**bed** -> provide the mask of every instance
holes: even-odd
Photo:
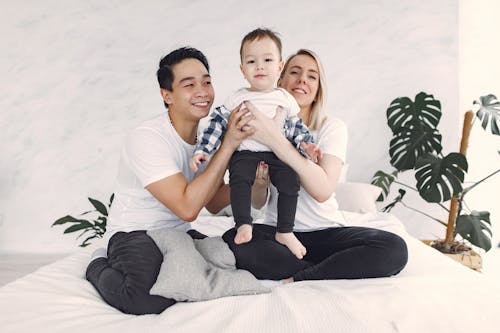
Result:
[[[397,233],[407,241],[409,252],[408,265],[398,276],[387,278],[356,280],[306,281],[274,287],[270,293],[255,295],[225,297],[209,301],[185,303],[178,303],[158,315],[137,316],[124,314],[106,304],[83,276],[93,247],[84,249],[0,288],[0,332],[7,332],[163,332],[369,332],[500,332],[500,287],[498,283],[453,261],[409,235],[399,220],[390,214],[374,213],[359,214],[343,212],[348,225],[365,225]],[[232,225],[231,217],[204,217],[195,222],[195,228],[210,235],[218,235]]]

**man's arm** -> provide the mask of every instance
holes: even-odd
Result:
[[[183,174],[179,173],[149,184],[146,188],[157,199],[181,219],[190,222],[194,221],[198,215],[200,210],[209,202],[219,189],[222,183],[223,176],[230,158],[232,154],[239,145],[243,139],[253,134],[256,129],[248,124],[254,117],[243,117],[249,111],[243,110],[238,106],[231,114],[228,123],[228,127],[223,142],[204,172],[188,184]],[[241,129],[245,126],[245,130]]]
[[[224,208],[230,204],[230,189],[228,184],[222,184],[211,200],[205,205],[205,207],[210,213],[215,214],[216,214]]]

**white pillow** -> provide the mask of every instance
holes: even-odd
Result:
[[[375,203],[382,190],[380,187],[366,183],[350,182],[346,182],[342,183],[338,183],[335,191],[336,197],[340,210],[355,212],[360,213],[377,212],[377,208]]]

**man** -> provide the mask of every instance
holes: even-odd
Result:
[[[144,123],[132,131],[122,148],[115,198],[110,212],[105,238],[109,240],[106,254],[102,248],[88,266],[86,276],[107,303],[126,313],[136,314],[159,313],[176,301],[148,293],[155,282],[162,262],[163,256],[152,239],[146,234],[147,230],[166,227],[188,232],[194,238],[206,237],[190,227],[189,222],[194,221],[204,206],[211,212],[216,212],[229,204],[229,190],[222,180],[230,157],[243,139],[253,134],[254,128],[247,124],[254,118],[243,116],[246,112],[237,107],[228,122],[228,130],[219,150],[204,171],[197,175],[189,169],[189,162],[194,150],[199,120],[208,115],[214,96],[207,59],[200,51],[192,48],[180,48],[168,54],[161,60],[157,74],[160,90],[167,112]]]

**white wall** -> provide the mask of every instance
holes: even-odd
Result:
[[[390,132],[385,122],[385,110],[392,99],[401,96],[413,97],[423,89],[442,101],[443,115],[440,129],[444,136],[443,145],[452,149],[458,145],[458,4],[455,0],[437,1],[367,1],[331,0],[302,2],[278,1],[256,1],[250,6],[242,6],[240,1],[53,1],[12,1],[3,3],[0,13],[1,46],[0,107],[0,251],[34,251],[53,252],[75,250],[77,243],[72,235],[62,235],[62,228],[49,228],[55,219],[69,213],[76,214],[89,208],[86,196],[106,200],[113,189],[120,145],[125,134],[143,120],[163,111],[154,74],[160,57],[174,48],[188,44],[203,50],[210,60],[218,103],[232,90],[244,84],[238,69],[238,53],[240,40],[245,33],[259,26],[267,26],[281,32],[285,56],[303,46],[317,51],[325,63],[329,86],[328,113],[344,119],[349,127],[349,180],[368,181],[377,169],[389,170],[388,148]],[[433,222],[426,223],[405,212],[401,215],[416,235],[428,233],[438,226]]]
[[[500,99],[500,48],[498,36],[499,29],[498,20],[498,13],[500,13],[500,2],[493,0],[462,0],[460,4],[460,46],[459,50],[460,80],[460,110],[461,114],[470,109],[472,102],[480,96],[492,93]],[[500,167],[500,136],[493,136],[490,131],[485,132],[477,121],[473,126],[467,155],[469,162],[469,169],[467,181],[475,182],[485,177]],[[470,208],[480,211],[489,211],[494,235],[494,245],[500,240],[500,201],[498,193],[500,186],[500,173],[478,186],[467,195],[467,202]]]

